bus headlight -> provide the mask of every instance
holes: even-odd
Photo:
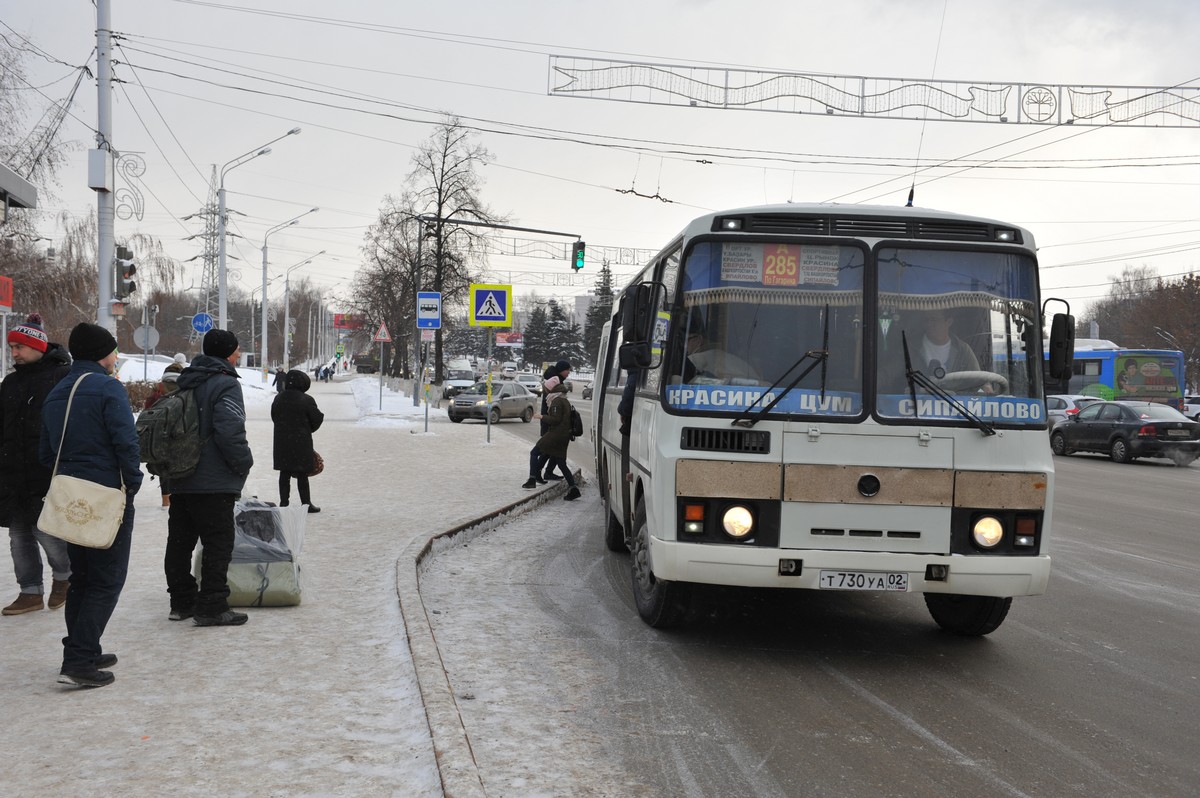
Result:
[[[753,516],[749,509],[739,504],[726,509],[722,517],[723,530],[731,537],[740,540],[747,537],[753,532],[754,526]]]
[[[975,543],[982,548],[987,549],[993,548],[999,544],[1003,538],[1004,531],[1002,523],[993,516],[983,516],[976,520],[972,529],[972,535]]]

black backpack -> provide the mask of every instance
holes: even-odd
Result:
[[[574,440],[582,437],[584,433],[584,429],[581,415],[573,406],[571,409],[571,439]]]
[[[200,433],[200,415],[194,389],[180,389],[159,399],[153,406],[140,412],[136,423],[141,461],[146,463],[149,473],[169,479],[181,479],[192,475],[198,464],[203,443]]]

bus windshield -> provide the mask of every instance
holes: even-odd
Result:
[[[734,414],[760,409],[778,399],[770,415],[856,418],[871,410],[883,422],[938,421],[969,424],[960,409],[908,379],[910,366],[988,422],[1044,424],[1040,400],[1040,342],[1035,261],[1026,255],[951,249],[880,246],[873,256],[864,245],[700,240],[685,255],[673,308],[663,310],[656,345],[662,345],[665,404],[674,410]],[[865,285],[871,274],[877,275],[876,306],[867,307]]]
[[[881,247],[877,255],[879,282],[876,335],[878,400],[877,413],[882,418],[950,419],[961,414],[947,402],[934,400],[920,383],[909,380],[909,368],[918,371],[939,388],[960,400],[980,417],[992,422],[1041,424],[1045,419],[1041,406],[1040,330],[1035,262],[1022,254],[900,247]]]
[[[742,412],[758,400],[758,408],[777,397],[764,397],[765,390],[778,382],[781,399],[773,413],[854,416],[862,413],[864,397],[860,337],[864,308],[864,268],[867,252],[860,246],[701,241],[688,252],[680,280],[682,307],[671,347],[664,358],[667,405],[683,410]],[[781,392],[808,368],[815,365],[791,391]]]

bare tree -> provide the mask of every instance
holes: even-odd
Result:
[[[469,285],[486,267],[483,243],[485,232],[479,227],[457,224],[455,220],[496,224],[506,220],[494,215],[483,203],[480,197],[482,181],[478,171],[490,162],[490,153],[475,141],[475,134],[463,127],[458,117],[448,117],[422,146],[414,157],[414,167],[406,180],[412,191],[412,206],[422,215],[437,218],[427,229],[432,235],[426,246],[432,250],[420,273],[420,290],[438,291],[442,297],[444,318],[446,308],[462,308],[468,300]],[[440,333],[435,337],[435,383],[443,379],[443,339]]]
[[[415,325],[417,272],[416,259],[416,225],[411,196],[405,194],[400,197],[386,196],[378,219],[367,231],[362,249],[364,264],[356,274],[349,303],[350,309],[368,320],[370,327],[385,322],[394,340],[392,365],[379,364],[385,373],[411,377],[410,362],[402,353],[408,352]]]

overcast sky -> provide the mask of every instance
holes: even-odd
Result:
[[[114,103],[114,145],[145,156],[145,217],[117,221],[118,238],[139,231],[159,236],[180,261],[198,255],[196,221],[181,221],[205,203],[211,170],[301,125],[303,132],[274,144],[272,153],[228,172],[229,207],[240,212],[229,252],[247,262],[236,276],[247,290],[260,282],[263,232],[317,205],[323,210],[269,239],[272,275],[325,248],[330,253],[295,273],[344,291],[359,261],[358,248],[386,193],[399,193],[415,152],[445,111],[487,130],[478,137],[495,159],[484,171],[483,201],[515,225],[580,234],[588,245],[658,249],[692,217],[711,210],[790,200],[905,204],[912,167],[733,161],[716,148],[740,148],[910,164],[913,158],[949,160],[982,152],[1004,164],[1034,160],[1036,169],[974,169],[917,186],[916,205],[1003,219],[1032,229],[1039,245],[1045,294],[1069,298],[1078,314],[1126,264],[1153,266],[1165,277],[1193,270],[1200,238],[1200,122],[1161,128],[1071,128],[895,120],[673,107],[550,96],[550,55],[866,76],[1058,84],[1200,86],[1200,3],[1193,1],[1051,0],[769,2],[748,0],[733,4],[698,0],[408,3],[391,0],[245,0],[112,0],[112,27],[122,35]],[[0,0],[0,20],[62,62],[94,65],[95,9],[87,0]],[[96,205],[84,169],[96,122],[95,82],[84,81],[64,132],[79,148],[45,209],[83,214]],[[492,257],[492,280],[505,283],[516,272],[517,292],[566,297],[591,289],[594,270],[571,283],[566,260]],[[71,67],[34,56],[27,61],[34,115],[66,96],[75,77]],[[579,143],[586,133],[714,152],[706,159]],[[1155,166],[1082,169],[1078,159],[1149,159]],[[514,125],[554,132],[554,138],[513,135]],[[321,87],[326,95],[263,79]],[[48,219],[45,235],[61,234]]]

